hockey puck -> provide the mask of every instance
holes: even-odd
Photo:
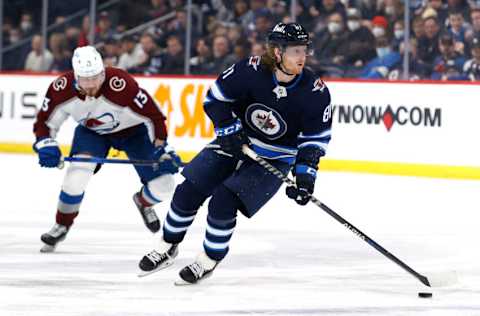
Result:
[[[430,298],[434,295],[432,293],[426,292],[419,292],[418,295],[418,297],[423,298]]]

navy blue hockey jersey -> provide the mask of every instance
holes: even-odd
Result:
[[[222,122],[231,122],[234,117],[239,118],[246,133],[252,144],[252,148],[259,156],[270,159],[279,159],[290,163],[294,163],[297,150],[305,146],[317,146],[324,156],[331,137],[331,121],[332,113],[330,93],[324,82],[310,71],[306,69],[292,81],[287,84],[280,85],[273,73],[260,63],[260,57],[254,56],[236,63],[222,73],[208,91],[204,104],[204,109],[216,127],[222,127]]]

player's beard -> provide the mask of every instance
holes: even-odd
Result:
[[[90,97],[92,97],[96,96],[100,88],[99,87],[96,87],[92,88],[82,88],[82,89],[85,94],[86,95]]]

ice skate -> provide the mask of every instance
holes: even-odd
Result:
[[[140,277],[146,276],[171,265],[178,254],[178,244],[169,244],[162,240],[160,246],[158,250],[154,250],[149,253],[143,257],[139,263],[140,273],[137,275]]]
[[[157,233],[160,229],[160,221],[155,212],[152,206],[146,207],[142,205],[139,199],[139,194],[141,193],[135,193],[133,197],[133,200],[139,211],[142,217],[144,222],[147,227],[152,233]]]
[[[211,276],[219,261],[216,261],[208,257],[205,252],[202,252],[193,263],[183,268],[179,273],[180,278],[175,282],[175,285],[191,285],[196,284],[205,279]]]
[[[46,253],[54,251],[58,243],[64,240],[69,230],[66,226],[62,225],[56,223],[49,232],[46,233],[41,235],[41,239],[44,244],[44,245],[40,250],[40,252]]]

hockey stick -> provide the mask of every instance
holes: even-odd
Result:
[[[356,235],[382,254],[405,270],[425,285],[431,287],[438,287],[450,285],[457,282],[457,276],[455,271],[438,274],[433,274],[428,277],[417,272],[380,245],[357,228],[326,205],[324,204],[312,195],[310,201],[323,210]],[[247,146],[243,146],[243,150],[244,154],[256,161],[262,166],[278,178],[288,185],[295,186],[295,182],[286,176],[275,167],[259,156],[251,149]]]
[[[151,166],[159,163],[158,161],[154,160],[139,160],[131,159],[133,160],[125,159],[112,159],[108,158],[90,157],[64,157],[62,161],[75,162],[100,163],[101,164],[105,163],[120,164],[129,164],[145,166]]]

